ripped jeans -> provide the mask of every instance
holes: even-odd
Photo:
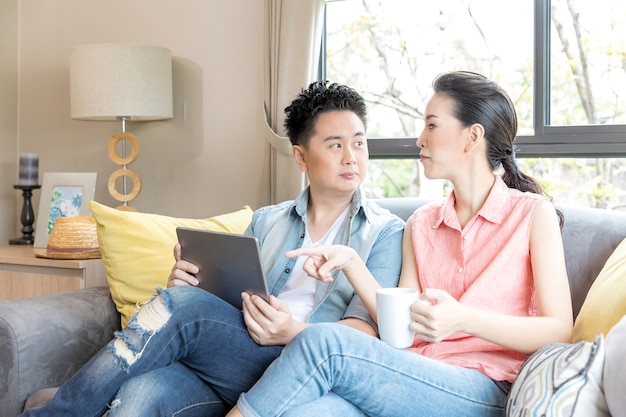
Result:
[[[241,311],[206,291],[191,287],[181,286],[160,291],[152,301],[144,305],[123,330],[116,333],[115,338],[104,347],[72,377],[62,385],[53,399],[44,406],[26,411],[20,416],[54,416],[101,417],[108,409],[108,417],[175,416],[183,417],[224,415],[236,401],[240,393],[250,388],[268,366],[280,353],[284,346],[259,346],[248,334]]]

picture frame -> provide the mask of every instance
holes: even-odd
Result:
[[[77,172],[73,173],[44,173],[35,231],[34,248],[47,248],[48,239],[57,217],[68,217],[90,214],[89,201],[94,199],[97,172]]]

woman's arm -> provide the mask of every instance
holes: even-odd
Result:
[[[414,288],[421,290],[418,280],[417,266],[415,258],[415,252],[413,244],[412,231],[411,225],[413,216],[411,216],[405,226],[402,244],[402,264],[399,287]]]
[[[332,281],[331,270],[338,269],[342,271],[367,309],[371,317],[376,321],[375,296],[375,290],[381,287],[354,249],[350,247],[341,245],[322,245],[296,249],[285,253],[286,257],[308,256],[302,267],[308,275],[321,281],[328,282]]]
[[[350,247],[341,245],[322,245],[293,250],[285,253],[287,257],[307,256],[303,268],[308,275],[319,280],[327,282],[332,281],[331,271],[337,269],[342,271],[350,283],[373,319],[377,321],[376,308],[376,290],[382,287],[364,262],[359,256],[355,250]],[[410,243],[410,239],[402,238],[402,251],[404,256],[406,242]],[[403,255],[402,264],[403,275],[405,258]],[[407,229],[405,225],[404,234]]]

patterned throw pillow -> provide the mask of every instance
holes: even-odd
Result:
[[[591,342],[584,341],[574,344],[558,343],[547,345],[536,352],[525,361],[509,395],[506,413],[506,417],[529,417],[533,416],[552,417],[610,417],[603,390],[604,336],[600,334]]]

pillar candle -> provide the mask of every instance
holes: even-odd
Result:
[[[20,154],[19,165],[19,185],[38,185],[38,180],[39,158],[38,154],[32,153],[24,153]]]

